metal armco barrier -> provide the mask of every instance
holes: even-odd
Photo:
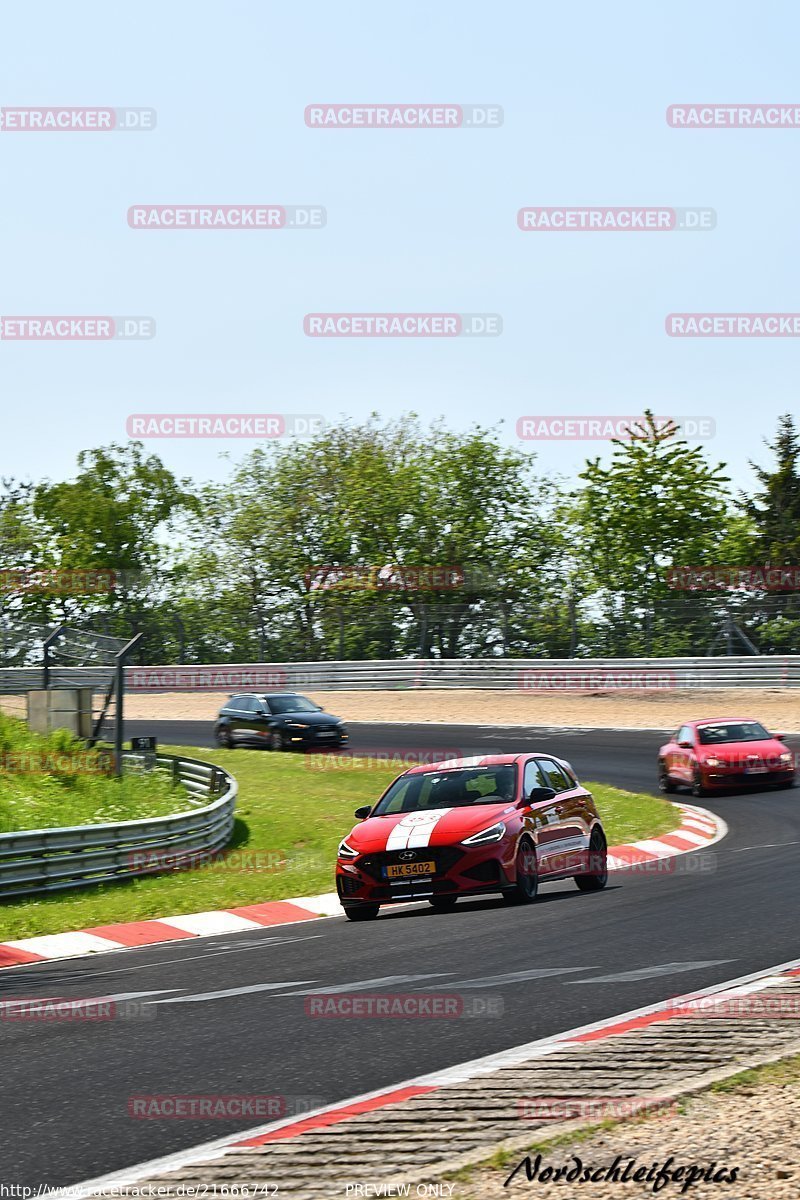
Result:
[[[237,792],[237,780],[220,768],[196,760],[159,754],[152,769],[166,771],[185,788],[187,804],[200,806],[175,815],[122,822],[0,834],[0,899],[119,880],[138,875],[153,874],[158,864],[176,860],[190,862],[223,849],[231,838]],[[124,752],[125,765],[144,764],[145,756]]]
[[[365,690],[473,688],[495,690],[546,691],[666,690],[675,688],[800,687],[800,655],[689,658],[535,660],[506,658],[499,659],[395,660],[150,666],[125,668],[126,693],[205,691],[223,693],[292,690]],[[50,687],[92,687],[99,691],[107,686],[112,674],[106,667],[85,668],[50,668]],[[40,686],[41,671],[31,668],[0,668],[0,694],[21,694]]]

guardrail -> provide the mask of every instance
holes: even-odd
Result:
[[[126,693],[203,691],[219,693],[291,690],[364,690],[473,688],[495,690],[609,690],[726,687],[800,687],[800,656],[748,656],[730,657],[623,659],[500,659],[394,660],[126,667],[125,674]],[[110,669],[96,668],[50,668],[50,687],[91,687],[99,691],[107,687],[111,677]],[[21,694],[41,687],[41,671],[33,668],[0,668],[0,694]]]
[[[0,834],[0,899],[120,880],[134,876],[154,874],[154,867],[167,861],[190,862],[223,849],[231,838],[238,784],[235,779],[221,768],[192,759],[160,754],[153,756],[123,752],[124,762],[166,772],[186,790],[188,804],[201,806],[175,815],[122,822]],[[211,803],[202,803],[213,796]]]

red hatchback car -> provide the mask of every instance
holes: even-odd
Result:
[[[793,786],[795,778],[794,754],[784,745],[781,737],[771,734],[758,722],[749,718],[719,718],[688,722],[679,728],[668,743],[660,748],[658,763],[660,791],[672,793],[679,784],[689,786],[694,796],[699,797],[714,789],[746,785],[769,784],[785,787]]]
[[[606,839],[592,795],[581,786],[567,762],[541,753],[499,755],[455,760],[414,767],[396,778],[375,805],[355,810],[360,822],[339,845],[336,870],[337,893],[349,920],[376,918],[381,904],[427,900],[436,908],[451,908],[459,897],[499,892],[508,903],[529,903],[536,898],[539,882],[572,877],[581,891],[600,891],[607,883]]]

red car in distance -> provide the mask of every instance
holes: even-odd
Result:
[[[437,909],[450,909],[459,897],[498,892],[508,903],[525,904],[536,899],[539,882],[573,877],[580,891],[600,891],[607,882],[606,839],[592,795],[581,786],[568,763],[544,753],[483,756],[417,766],[398,776],[375,804],[355,810],[360,822],[339,844],[336,869],[337,894],[349,920],[376,918],[381,905],[426,900]]]
[[[762,724],[751,718],[711,718],[685,723],[676,731],[671,740],[660,748],[658,760],[659,786],[662,792],[671,793],[680,785],[688,786],[696,798],[716,789],[765,784],[792,787],[795,779],[794,754],[786,747],[781,736],[768,733]]]

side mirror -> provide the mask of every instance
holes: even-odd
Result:
[[[555,798],[556,794],[555,790],[550,787],[543,786],[541,787],[533,787],[523,802],[527,804],[532,804],[550,801]]]
[[[372,807],[373,806],[368,805],[362,806],[356,809],[354,815],[357,819],[362,820],[367,818],[370,814]]]
[[[777,740],[784,742],[786,739],[787,734],[783,733],[776,733],[772,736]]]
[[[691,741],[684,739],[677,743],[679,747],[683,748],[692,749],[694,744]]]

